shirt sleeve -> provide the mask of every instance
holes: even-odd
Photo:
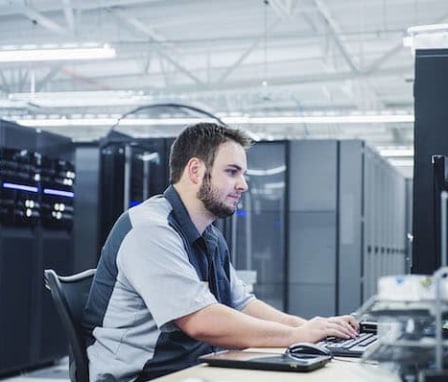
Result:
[[[118,268],[123,274],[128,284],[140,295],[159,328],[166,331],[171,331],[176,329],[172,321],[183,316],[190,314],[217,302],[205,283],[200,280],[194,268],[190,263],[180,235],[169,226],[161,225],[143,225],[132,229],[126,237],[120,248],[117,259]]]
[[[237,275],[234,267],[230,264],[231,293],[232,303],[234,308],[241,311],[247,306],[247,304],[255,298],[254,294],[250,293],[248,287]]]

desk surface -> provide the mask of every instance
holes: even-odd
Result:
[[[330,381],[341,382],[363,381],[368,382],[401,382],[400,378],[396,375],[389,372],[375,365],[365,364],[361,364],[358,359],[344,358],[341,360],[339,357],[327,363],[324,367],[314,371],[301,373],[297,372],[289,372],[267,371],[214,367],[203,364],[180,371],[154,380],[160,382],[228,382],[277,382],[301,381],[318,382],[326,382]],[[282,349],[249,349],[260,351],[274,351],[278,352]]]

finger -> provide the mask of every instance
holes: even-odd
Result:
[[[340,338],[349,339],[353,337],[349,334],[347,330],[340,326],[334,323],[329,323],[325,330],[325,333],[327,337],[336,337]]]
[[[347,339],[351,338],[351,336],[347,329],[340,325],[337,321],[329,319],[328,319],[324,321],[326,322],[321,322],[319,326],[320,326],[320,330],[323,338],[328,337],[337,337]]]
[[[351,315],[345,315],[347,316],[343,316],[352,327],[355,328],[359,333],[360,327],[360,326],[357,320]]]
[[[346,316],[341,316],[333,317],[337,320],[341,320],[351,327],[352,328],[354,333],[359,334],[360,327],[359,324],[354,317],[349,315],[344,315]]]
[[[329,320],[339,332],[343,333],[351,338],[355,337],[359,334],[358,333],[350,324],[350,323],[340,317],[334,317]]]

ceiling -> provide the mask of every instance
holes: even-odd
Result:
[[[39,127],[84,141],[96,139],[104,135],[111,125],[88,122],[86,118],[115,118],[142,105],[171,102],[192,105],[224,118],[231,116],[269,117],[290,116],[318,116],[390,114],[413,116],[413,91],[414,59],[411,49],[402,45],[410,26],[442,23],[448,20],[447,0],[123,0],[11,0],[0,2],[0,39],[4,45],[87,43],[92,42],[107,43],[116,50],[116,58],[101,60],[0,63],[0,106],[3,117],[36,125],[35,119],[74,120],[69,127],[56,122]],[[404,159],[412,158],[413,122],[378,123],[314,122],[274,123],[246,123],[243,127],[262,138],[360,138],[380,150],[402,148]],[[175,134],[179,127],[161,125],[131,129],[134,134]],[[173,110],[152,108],[139,113],[161,119],[177,112]],[[86,119],[84,123],[73,122],[79,118]]]

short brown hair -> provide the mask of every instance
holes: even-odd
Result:
[[[171,149],[169,165],[170,169],[170,183],[173,184],[179,181],[188,162],[191,158],[196,157],[204,161],[208,168],[212,166],[214,162],[216,151],[221,144],[229,141],[233,141],[241,145],[244,149],[248,149],[252,143],[252,139],[245,133],[241,130],[228,127],[214,123],[200,122],[189,126],[183,130],[174,142]]]

